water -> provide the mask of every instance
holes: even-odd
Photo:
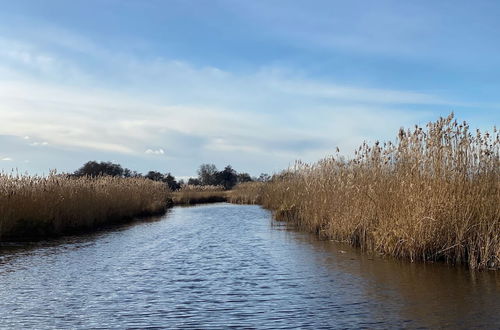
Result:
[[[415,264],[370,256],[336,243],[318,240],[312,235],[291,230],[285,224],[272,221],[270,213],[257,206],[239,206],[227,204],[215,204],[204,206],[172,209],[167,215],[88,235],[21,246],[2,247],[0,251],[0,328],[123,328],[236,327],[281,328],[289,327],[314,328],[500,328],[500,275],[496,272],[471,273],[463,269],[434,264]]]

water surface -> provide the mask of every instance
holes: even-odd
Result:
[[[312,328],[495,328],[500,328],[500,275],[496,272],[473,273],[461,268],[452,268],[439,264],[415,264],[367,255],[338,243],[317,240],[313,235],[294,231],[282,223],[272,221],[270,213],[257,206],[240,206],[225,203],[194,207],[175,207],[165,216],[135,223],[92,234],[33,244],[0,248],[0,328],[111,328],[246,327],[269,328],[293,327]]]

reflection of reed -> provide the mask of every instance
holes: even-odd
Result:
[[[308,244],[314,253],[310,253],[316,264],[327,269],[329,274],[337,278],[337,282],[343,280],[363,290],[365,300],[376,303],[370,307],[377,316],[372,316],[383,322],[393,318],[409,321],[404,327],[413,328],[419,327],[434,328],[477,328],[480,324],[493,326],[500,323],[500,316],[497,312],[500,308],[498,297],[500,293],[500,272],[471,272],[461,267],[453,267],[440,263],[410,263],[400,260],[375,254],[364,253],[346,244],[319,239],[315,236],[296,231],[291,225],[288,236],[293,240]],[[398,318],[390,314],[398,314]]]

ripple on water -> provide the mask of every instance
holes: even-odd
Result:
[[[282,223],[272,222],[270,213],[257,206],[240,206],[225,204],[216,204],[198,207],[175,208],[160,220],[136,223],[97,233],[26,246],[3,246],[0,255],[0,328],[70,328],[221,327],[225,326],[269,328],[336,328],[441,327],[458,328],[500,326],[499,274],[488,272],[472,274],[464,270],[440,265],[409,264],[362,254],[358,251],[331,242],[319,241],[311,235],[294,231]]]

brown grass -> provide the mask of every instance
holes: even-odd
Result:
[[[326,158],[312,165],[297,162],[294,168],[285,171],[262,189],[251,187],[244,193],[244,186],[240,187],[239,195],[233,194],[233,199],[260,201],[265,207],[275,210],[278,218],[296,222],[299,226],[317,233],[326,238],[348,242],[363,249],[412,260],[434,261],[441,260],[454,264],[466,264],[472,269],[498,268],[500,264],[500,145],[499,132],[494,128],[492,133],[470,132],[467,123],[459,123],[450,115],[424,127],[400,131],[396,143],[364,144],[357,150],[354,159],[346,160],[339,156]],[[252,193],[258,194],[249,198]]]
[[[119,221],[137,216],[164,212],[167,206],[169,192],[165,184],[141,178],[119,178],[107,177],[89,178],[85,177],[79,178],[52,175],[48,177],[20,176],[2,175],[0,177],[0,240],[17,240],[41,238],[91,229],[107,223]]]
[[[247,182],[239,184],[233,188],[233,190],[229,191],[228,194],[229,202],[237,204],[262,204],[263,202],[262,198],[266,188],[266,184],[262,182]]]
[[[215,186],[207,185],[203,186],[185,185],[180,190],[173,193],[172,196],[173,203],[176,205],[189,205],[205,203],[223,202],[227,201],[227,193],[222,186]]]

